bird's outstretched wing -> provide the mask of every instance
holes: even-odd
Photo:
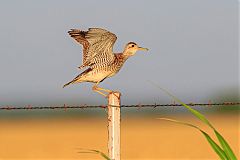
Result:
[[[117,38],[116,35],[104,29],[98,28],[89,28],[88,31],[82,31],[77,29],[73,29],[68,32],[70,36],[76,40],[78,42],[83,45],[83,58],[82,65],[78,68],[83,68],[87,66],[91,66],[95,64],[99,65],[104,64],[109,64],[113,62],[114,61],[113,46]]]

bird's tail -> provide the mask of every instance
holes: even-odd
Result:
[[[83,75],[87,74],[88,72],[92,71],[92,68],[89,68],[77,76],[71,81],[67,83],[63,86],[63,88],[69,85],[74,83],[78,83],[85,82],[85,81],[81,79]]]
[[[75,82],[77,81],[75,79],[71,81],[65,84],[64,84],[63,88],[69,85],[74,83]]]
[[[71,82],[69,82],[65,84],[64,83],[63,88],[65,88],[67,86],[71,84]]]

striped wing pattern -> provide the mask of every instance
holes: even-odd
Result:
[[[83,45],[83,63],[81,67],[79,68],[83,68],[87,66],[98,65],[100,66],[110,64],[114,61],[113,46],[117,38],[116,35],[104,29],[98,28],[89,28],[89,30],[87,31],[81,31],[77,29],[73,29],[68,32],[70,36],[76,40],[79,43]]]

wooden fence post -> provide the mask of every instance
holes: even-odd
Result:
[[[109,94],[108,101],[108,149],[109,157],[113,160],[120,160],[120,98],[121,94],[118,92],[113,92]]]

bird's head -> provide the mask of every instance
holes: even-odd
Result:
[[[123,53],[128,56],[132,56],[139,50],[149,51],[148,50],[147,48],[139,47],[136,43],[132,42],[130,42],[126,44],[125,48]]]

